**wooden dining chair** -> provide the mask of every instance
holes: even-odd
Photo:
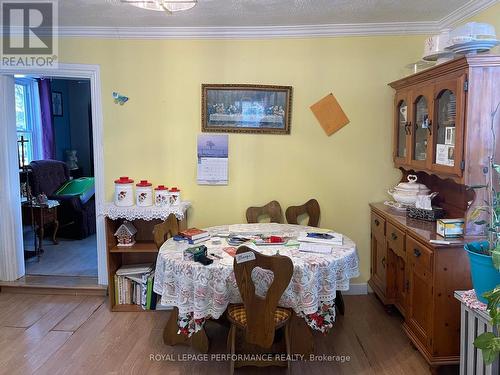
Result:
[[[170,214],[165,221],[159,224],[155,225],[153,229],[153,233],[154,241],[159,250],[162,245],[167,239],[176,235],[180,232],[179,231],[177,219],[174,214]]]
[[[282,223],[283,221],[282,209],[278,201],[274,200],[261,207],[249,207],[246,211],[246,218],[248,223],[258,223],[259,217],[264,216],[270,216],[270,222],[277,223]]]
[[[289,224],[298,224],[298,217],[302,215],[307,214],[309,218],[307,226],[317,227],[319,226],[320,212],[320,207],[318,201],[315,199],[311,199],[304,204],[300,206],[291,206],[287,208],[285,213],[286,219]]]
[[[280,255],[269,256],[263,255],[245,246],[240,246],[235,254],[249,253],[248,261],[238,263],[235,258],[233,265],[236,280],[243,304],[229,305],[228,310],[228,316],[231,326],[228,337],[228,345],[231,354],[235,354],[236,330],[243,330],[245,334],[246,343],[254,344],[266,349],[272,346],[276,330],[284,327],[285,340],[287,355],[290,356],[290,320],[292,313],[289,309],[282,308],[277,306],[280,299],[290,282],[293,272],[293,264],[290,258]],[[252,271],[256,266],[273,272],[273,279],[265,297],[258,296],[255,292],[255,287],[252,277]],[[259,363],[258,365],[287,365],[290,370],[290,361],[280,362]],[[246,363],[242,361],[238,361],[236,366],[255,365],[255,363]],[[234,374],[235,361],[231,360],[230,374]]]
[[[308,215],[308,226],[315,227],[319,227],[320,212],[320,208],[319,204],[317,200],[313,198],[308,201],[304,204],[300,206],[291,206],[286,209],[285,213],[286,219],[289,224],[298,224],[298,220],[299,216],[304,215]],[[335,302],[338,312],[343,316],[345,312],[345,307],[342,294],[340,291],[336,291],[336,298]]]

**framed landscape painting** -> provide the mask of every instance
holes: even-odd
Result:
[[[252,85],[243,84],[239,85],[219,84],[202,84],[202,132],[262,133],[275,134],[290,134],[292,95],[292,86]]]

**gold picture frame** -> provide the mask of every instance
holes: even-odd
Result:
[[[237,133],[270,134],[290,134],[291,123],[292,97],[293,91],[291,86],[240,84],[202,84],[202,132]]]

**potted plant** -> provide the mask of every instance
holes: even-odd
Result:
[[[496,146],[495,126],[494,121],[500,105],[500,102],[491,114],[491,123],[492,143],[491,154],[488,158],[488,167],[484,168],[484,173],[486,182],[482,185],[472,186],[470,187],[475,190],[482,190],[484,203],[470,211],[468,222],[471,221],[476,225],[484,227],[484,234],[487,234],[487,240],[468,243],[464,246],[469,256],[472,281],[477,298],[482,302],[487,303],[484,293],[493,290],[500,282],[500,193],[496,188],[500,181],[500,164],[495,163],[494,157]]]

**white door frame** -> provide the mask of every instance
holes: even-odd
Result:
[[[100,68],[98,65],[76,64],[65,64],[59,63],[57,69],[50,68],[42,69],[37,68],[32,71],[24,69],[21,71],[13,69],[0,69],[0,75],[6,75],[21,74],[59,78],[81,78],[90,80],[92,117],[93,150],[94,166],[95,188],[97,243],[98,283],[106,286],[108,282],[107,271],[106,248],[106,242],[104,226],[104,218],[101,214],[105,198],[103,139],[103,122],[101,88]],[[0,247],[10,253],[11,258],[16,256],[19,262],[24,262],[24,257],[18,258],[19,251],[24,251],[21,249],[17,249],[11,246],[12,242],[6,243],[7,239],[6,236],[0,236]],[[15,265],[10,265],[11,271],[6,274],[16,274]],[[0,202],[0,212],[7,212],[3,206],[1,199]],[[2,217],[2,220],[14,220],[14,217]],[[9,147],[10,152],[17,152],[17,148]],[[13,161],[18,159],[16,154],[13,160],[11,154],[10,156]],[[1,96],[5,96],[3,92],[0,92]],[[11,168],[18,168],[14,164]],[[22,267],[17,269],[24,269],[24,263]],[[5,261],[0,258],[0,262]]]

